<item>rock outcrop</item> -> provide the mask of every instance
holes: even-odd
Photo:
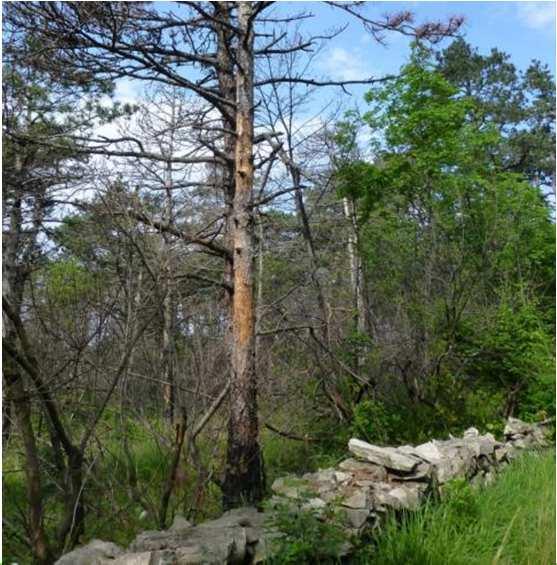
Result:
[[[389,511],[416,509],[431,492],[443,493],[443,484],[459,477],[478,485],[491,481],[497,469],[517,456],[521,450],[546,446],[546,424],[530,424],[509,417],[504,431],[505,442],[498,442],[491,433],[481,435],[475,427],[467,429],[462,437],[439,441],[435,440],[416,446],[385,447],[373,445],[357,439],[350,439],[348,447],[352,456],[342,461],[337,467],[306,474],[301,477],[291,476],[277,479],[272,486],[273,494],[268,512],[264,513],[249,507],[236,509],[223,514],[220,518],[193,526],[182,517],[177,517],[169,530],[144,532],[138,535],[126,551],[112,543],[96,540],[63,556],[57,565],[169,565],[262,563],[273,550],[273,541],[280,533],[269,528],[267,518],[279,504],[293,504],[297,507],[319,513],[330,507],[343,520],[348,533],[357,535],[378,526]]]

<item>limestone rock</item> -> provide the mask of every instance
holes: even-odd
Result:
[[[429,463],[423,461],[418,463],[414,471],[411,474],[405,473],[402,474],[394,473],[389,474],[389,478],[395,481],[430,481],[434,474],[434,467]]]
[[[524,437],[518,437],[517,439],[513,439],[511,443],[512,443],[513,447],[520,449],[526,449],[531,447],[534,443],[530,437],[526,436]]]
[[[172,544],[170,540],[174,539],[175,535],[171,533],[164,531],[149,530],[139,533],[130,545],[129,549],[134,552],[152,551],[160,549],[164,549]]]
[[[276,479],[271,487],[272,491],[279,495],[296,499],[304,497],[311,493],[309,482],[309,480],[293,476],[289,476]]]
[[[355,489],[347,496],[343,499],[342,504],[345,507],[357,509],[368,508],[370,504],[369,495],[369,487],[361,487]]]
[[[466,438],[472,438],[479,437],[479,431],[474,427],[470,427],[463,433],[463,437]]]
[[[364,508],[345,508],[343,511],[345,516],[348,523],[351,527],[359,530],[364,526],[367,520],[371,513],[370,509]]]
[[[344,459],[336,468],[322,469],[300,477],[290,476],[277,479],[271,487],[275,493],[265,514],[252,507],[235,509],[225,513],[219,518],[195,526],[177,514],[169,530],[145,532],[138,535],[126,553],[115,544],[96,540],[63,556],[57,565],[187,565],[204,564],[223,565],[258,564],[269,560],[277,549],[273,541],[283,535],[271,526],[273,505],[286,504],[295,510],[301,509],[315,511],[322,520],[327,519],[326,507],[342,516],[344,529],[355,536],[379,526],[391,510],[415,510],[436,480],[440,493],[444,491],[447,481],[459,477],[465,478],[475,485],[488,484],[495,476],[498,464],[509,462],[522,450],[543,445],[546,441],[543,427],[510,418],[505,429],[506,443],[499,443],[492,434],[481,435],[476,428],[467,428],[462,437],[439,441],[434,440],[417,446],[380,447],[355,439],[350,439],[349,448],[355,458]],[[346,543],[345,553],[350,553],[351,545]]]
[[[463,438],[462,440],[454,439],[445,443],[445,453],[452,456],[456,451],[463,460],[467,460],[471,463],[473,459],[479,457],[481,453],[481,446],[478,438]]]
[[[384,510],[390,508],[395,510],[406,509],[415,509],[417,506],[424,492],[425,485],[417,483],[407,483],[403,485],[394,486],[388,483],[378,483],[373,490],[373,505],[375,510]]]
[[[438,479],[441,483],[453,478],[471,476],[475,473],[477,466],[477,461],[481,451],[479,443],[474,439],[463,440],[455,439],[436,442],[443,456],[440,462],[436,466]]]
[[[113,561],[109,561],[113,565],[152,565],[152,560],[153,554],[150,552],[143,552],[139,553],[127,553],[118,557]]]
[[[358,459],[349,458],[344,460],[339,464],[339,468],[351,474],[355,479],[372,480],[384,481],[387,477],[387,470],[382,466],[367,462],[356,460]]]
[[[86,545],[78,548],[62,556],[56,563],[56,565],[106,565],[113,562],[115,558],[123,554],[123,549],[113,543],[95,539]]]
[[[508,454],[511,449],[510,446],[504,445],[499,445],[501,446],[496,446],[494,453],[495,461],[498,463],[505,461],[508,461]]]
[[[340,471],[336,471],[334,474],[334,478],[337,483],[343,483],[348,481],[352,479],[353,475],[349,473]]]
[[[414,449],[417,455],[426,461],[430,463],[435,464],[439,462],[444,457],[437,445],[433,440],[429,442],[416,446]]]
[[[349,450],[359,458],[369,461],[374,464],[381,465],[390,469],[406,472],[412,472],[417,465],[419,461],[416,457],[399,452],[396,448],[388,447],[379,447],[354,438],[349,441]]]
[[[301,506],[302,510],[319,510],[323,509],[328,505],[325,501],[320,498],[315,497],[317,498],[312,498],[308,500]]]
[[[531,434],[535,441],[539,446],[545,446],[548,444],[547,437],[545,429],[541,426],[537,426],[533,429],[532,434]]]
[[[182,516],[178,514],[176,514],[174,518],[173,522],[170,528],[168,529],[171,531],[180,531],[192,527],[192,524]]]
[[[443,458],[435,467],[436,471],[436,476],[438,484],[443,484],[455,478],[465,477],[466,473],[466,463],[458,456]]]
[[[499,443],[491,433],[488,433],[479,437],[480,449],[480,455],[490,455],[494,454],[496,446],[503,445]]]
[[[319,469],[316,473],[312,473],[304,475],[303,478],[315,479],[319,481],[326,482],[334,482],[335,478],[336,470],[333,468],[328,468],[326,469]]]
[[[405,454],[412,455],[416,455],[415,448],[414,446],[408,445],[402,445],[397,447],[396,448],[398,452]]]
[[[510,437],[518,435],[525,435],[532,431],[533,426],[516,418],[509,417],[507,421],[504,429],[504,433],[505,437]]]
[[[187,565],[198,563],[212,563],[216,564],[235,563],[243,563],[248,552],[247,528],[250,528],[250,540],[260,537],[253,532],[263,529],[264,516],[254,508],[241,508],[227,512],[217,519],[197,526],[177,531],[153,532],[145,532],[139,535],[130,546],[130,550],[135,553],[152,552],[152,560],[156,558],[161,565],[167,562]]]
[[[420,502],[423,492],[418,486],[410,486],[407,484],[397,487],[389,492],[390,496],[398,501],[399,505],[399,508],[413,510],[417,508]]]

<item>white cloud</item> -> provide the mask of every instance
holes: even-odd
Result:
[[[549,29],[553,29],[555,25],[555,1],[544,1],[542,2],[519,2],[517,5],[519,18],[522,20],[527,27],[537,30]]]
[[[122,103],[134,104],[139,102],[142,95],[141,86],[138,82],[126,78],[116,81],[116,86],[114,94],[114,99]]]
[[[324,69],[331,78],[337,80],[359,80],[369,78],[373,73],[361,53],[357,50],[349,51],[341,47],[334,47],[331,51],[327,53],[326,59],[323,63]]]

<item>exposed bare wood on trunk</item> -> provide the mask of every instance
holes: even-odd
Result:
[[[223,501],[225,508],[259,500],[263,495],[263,470],[258,438],[257,385],[255,366],[255,324],[253,262],[253,239],[254,221],[251,203],[254,177],[253,154],[253,77],[254,73],[252,15],[253,5],[247,2],[238,2],[238,26],[240,31],[236,55],[237,70],[236,79],[236,104],[235,189],[231,227],[231,240],[233,247],[233,272],[234,292],[232,300],[232,330],[230,411],[228,429],[228,444],[226,470],[223,486]]]

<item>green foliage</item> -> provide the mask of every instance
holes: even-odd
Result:
[[[371,109],[361,118],[353,112],[338,126],[336,141],[339,146],[336,179],[340,194],[356,201],[360,214],[359,248],[378,317],[390,321],[397,343],[374,343],[374,364],[366,367],[383,386],[378,398],[386,408],[380,413],[365,405],[355,411],[355,431],[377,441],[385,441],[385,430],[397,437],[454,431],[473,424],[498,432],[503,412],[515,402],[516,414],[530,419],[552,411],[554,404],[554,357],[553,353],[555,236],[551,210],[536,183],[526,181],[526,172],[507,166],[508,131],[493,124],[521,123],[527,131],[525,100],[514,100],[517,116],[510,115],[487,87],[480,89],[483,66],[490,66],[491,80],[512,85],[514,69],[504,58],[494,53],[490,63],[475,58],[469,71],[476,81],[472,90],[466,91],[463,80],[455,80],[457,73],[468,76],[457,58],[451,58],[452,69],[436,64],[428,51],[416,46],[411,58],[398,77],[371,90],[366,97]],[[364,125],[369,126],[374,163],[362,160],[356,146],[356,131]],[[540,82],[537,101],[541,104],[551,77],[537,67],[532,69],[532,81]],[[406,399],[391,381],[398,376],[407,392]],[[385,422],[386,414],[402,416],[402,423]],[[346,340],[345,357],[355,348]],[[404,413],[410,412],[414,424],[406,420]],[[534,119],[544,120],[541,108]],[[412,434],[407,427],[421,428]]]
[[[297,474],[304,473],[314,469],[315,448],[309,443],[293,440],[279,436],[271,432],[266,432],[262,438],[262,448],[267,474],[267,482],[269,487],[275,479],[291,473]]]
[[[49,300],[59,305],[68,304],[74,304],[92,295],[96,289],[99,276],[91,273],[87,270],[74,259],[56,261],[49,264],[46,269],[45,278],[46,290]]]
[[[382,443],[387,444],[394,440],[400,439],[403,434],[401,429],[403,420],[399,413],[388,408],[382,402],[375,400],[365,400],[357,405],[354,410],[354,414],[352,422],[352,435],[356,437],[372,443]]]
[[[343,164],[338,169],[335,176],[335,180],[341,197],[349,196],[355,199],[365,193],[367,206],[368,210],[372,210],[381,200],[382,196],[391,189],[389,177],[383,174],[379,168],[372,164],[362,161],[351,161]]]
[[[125,547],[142,531],[159,529],[157,513],[163,488],[167,480],[175,431],[163,419],[149,418],[148,426],[131,418],[123,423],[120,409],[108,409],[97,427],[97,442],[87,450],[87,459],[89,463],[87,488],[83,494],[87,511],[85,536],[79,542],[84,544],[95,538],[114,542]],[[24,463],[19,437],[15,434],[10,440],[9,449],[4,451],[3,466],[3,514],[11,526],[4,531],[2,553],[6,562],[31,563],[28,547],[23,534],[24,529],[20,521],[26,502]],[[220,488],[200,475],[198,465],[184,465],[184,479],[174,492],[170,502],[168,517],[169,521],[176,512],[196,521],[215,518],[222,513]],[[60,492],[58,476],[47,471],[56,469],[52,462],[52,453],[44,423],[36,425],[40,458],[47,463],[42,479],[46,532],[55,540],[56,529],[64,512],[64,492]],[[197,441],[197,464],[209,469],[214,463],[214,442],[201,437]],[[76,418],[72,428],[78,437],[81,431],[81,423]],[[124,438],[128,445],[125,450]]]
[[[502,387],[506,390],[515,391],[519,399],[519,417],[529,420],[546,416],[555,412],[555,369],[553,353],[553,341],[533,304],[528,303],[514,308],[504,302],[496,313],[495,322],[474,335],[472,340],[473,346],[468,349],[466,353],[472,360],[470,371],[487,383]]]
[[[298,565],[319,563],[328,564],[339,563],[342,547],[347,541],[347,535],[342,525],[340,516],[334,514],[329,510],[322,511],[301,509],[306,501],[300,500],[295,502],[279,504],[268,508],[270,516],[267,526],[279,531],[283,534],[274,538],[272,551],[274,555],[268,562],[273,565]]]
[[[376,537],[376,545],[364,548],[354,560],[355,563],[381,565],[484,565],[503,564],[524,565],[536,563],[549,565],[555,562],[555,453],[551,452],[525,454],[505,470],[493,485],[480,490],[471,490],[469,486],[459,483],[451,484],[444,499],[438,503],[429,503],[415,513],[406,515],[401,523],[393,518]]]
[[[479,507],[478,500],[474,493],[473,489],[469,482],[465,479],[454,479],[444,486],[443,495],[447,513],[453,517],[455,522],[461,527],[469,524],[477,519],[479,515]]]
[[[505,390],[494,390],[493,387],[485,387],[477,386],[467,392],[465,396],[464,405],[460,413],[466,418],[466,422],[462,429],[473,426],[483,431],[489,432],[502,439],[505,422],[502,413],[502,407],[504,406]]]
[[[275,479],[290,474],[302,474],[316,471],[320,468],[327,468],[335,465],[345,456],[347,443],[351,435],[351,430],[348,426],[342,425],[330,418],[319,421],[306,419],[297,414],[289,414],[290,428],[294,420],[297,424],[296,428],[303,430],[312,441],[306,441],[295,440],[280,436],[269,430],[263,430],[261,442],[266,468],[267,487],[270,487]],[[289,423],[277,423],[275,418],[276,427],[285,429],[289,428]]]
[[[483,55],[460,38],[436,55],[436,68],[448,82],[474,101],[475,107],[470,117],[478,124],[494,123],[501,133],[497,151],[493,153],[493,158],[507,170],[524,174],[531,182],[549,185],[555,168],[553,154],[555,129],[554,125],[555,83],[549,68],[534,60],[525,71],[519,71],[511,61],[509,55],[494,48],[487,55]]]

